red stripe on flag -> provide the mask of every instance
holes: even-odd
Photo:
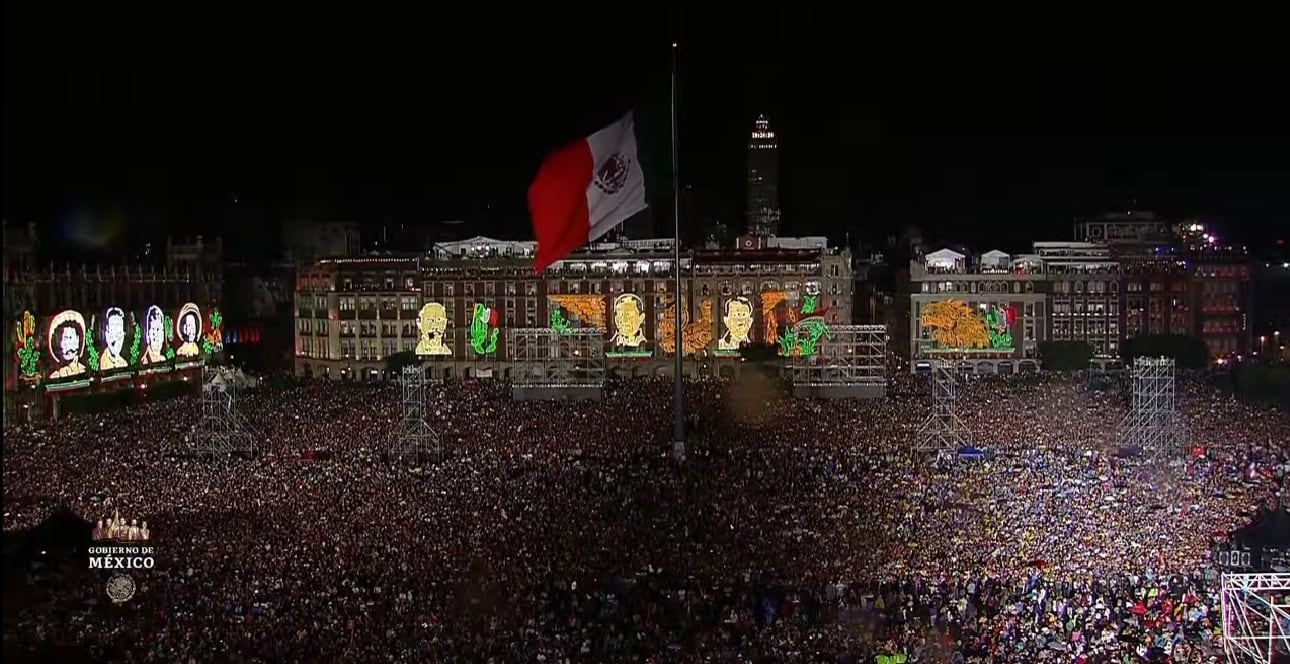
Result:
[[[547,157],[528,191],[528,201],[538,246],[534,269],[540,274],[551,264],[566,257],[574,250],[588,242],[590,222],[586,189],[591,183],[594,164],[590,146],[584,138],[556,151]]]

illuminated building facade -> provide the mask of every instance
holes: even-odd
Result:
[[[6,228],[6,251],[4,273],[5,326],[9,352],[5,364],[5,413],[20,420],[60,416],[63,397],[130,387],[146,388],[151,383],[190,377],[208,357],[223,352],[221,242],[206,243],[200,236],[192,243],[168,242],[164,266],[137,264],[102,265],[72,264],[39,266],[34,262],[37,246],[33,227],[25,234]]]
[[[1243,248],[1227,246],[1198,222],[1172,226],[1147,213],[1126,213],[1077,224],[1076,236],[1090,239],[1071,242],[1035,242],[1031,253],[1013,256],[995,250],[973,258],[945,248],[910,261],[910,354],[914,367],[938,357],[953,357],[980,372],[1009,372],[1036,367],[1038,344],[1046,340],[1087,342],[1099,357],[1118,357],[1126,339],[1144,335],[1185,335],[1204,341],[1216,362],[1250,354],[1253,342],[1254,293],[1250,264]],[[993,327],[1009,331],[1013,346],[999,345],[1000,335],[975,332]],[[973,333],[958,335],[946,329],[975,315],[975,322],[962,329]],[[953,300],[969,306],[958,311],[936,303]],[[1017,324],[997,322],[1011,313]],[[994,306],[1004,306],[1003,314],[993,313]],[[937,308],[928,319],[927,309],[935,304]],[[969,347],[945,343],[952,339]]]
[[[1105,245],[1086,242],[1035,242],[1033,256],[1048,278],[1046,292],[1050,292],[1048,338],[1055,341],[1083,341],[1088,343],[1097,357],[1115,357],[1119,355],[1122,330],[1120,292],[1123,275],[1120,264]]]
[[[295,292],[295,371],[296,375],[346,379],[374,380],[384,376],[384,358],[402,351],[414,351],[418,340],[417,325],[421,302],[420,267],[422,260],[420,256],[364,256],[354,257],[324,258],[298,267]]]
[[[1038,368],[1038,344],[1047,338],[1048,301],[1045,293],[1042,263],[1033,256],[1014,257],[994,250],[974,260],[962,253],[949,249],[942,249],[912,260],[910,267],[911,304],[909,330],[911,366],[914,370],[927,369],[934,359],[952,359],[979,373],[1010,373]]]
[[[428,255],[420,258],[322,260],[302,270],[297,295],[297,375],[380,379],[384,358],[396,351],[413,351],[441,377],[507,377],[511,370],[506,330],[514,328],[600,328],[610,373],[619,377],[670,375],[678,336],[688,359],[685,370],[693,375],[732,375],[739,370],[741,348],[749,344],[772,344],[791,354],[810,350],[808,336],[794,336],[801,324],[850,324],[852,283],[849,254],[829,247],[822,238],[773,238],[775,246],[751,251],[707,250],[686,253],[682,259],[682,331],[674,330],[672,240],[630,240],[592,245],[538,275],[532,271],[535,243],[480,238],[436,244]],[[339,299],[344,287],[336,275],[342,270],[354,270],[349,287],[370,281],[369,318],[362,318],[362,300],[350,304],[359,314],[342,312]],[[342,332],[335,328],[347,318],[357,324],[356,343],[369,338],[369,345],[344,347]],[[387,282],[405,287],[412,269],[421,275],[411,289],[381,290]],[[402,261],[387,269],[373,260]]]
[[[780,209],[778,195],[778,137],[763,114],[758,117],[751,132],[748,146],[747,181],[747,234],[766,237],[776,235],[779,227]]]

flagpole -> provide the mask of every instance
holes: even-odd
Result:
[[[682,295],[681,259],[680,202],[678,159],[677,80],[678,42],[672,44],[671,73],[671,167],[673,198],[674,226],[674,335],[675,357],[674,392],[674,438],[673,453],[678,461],[683,461],[685,455],[683,362]]]

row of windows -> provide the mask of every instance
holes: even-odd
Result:
[[[339,311],[352,311],[356,310],[366,312],[374,311],[378,309],[387,310],[400,309],[405,312],[416,312],[420,306],[417,296],[385,297],[367,297],[339,296],[337,300]]]

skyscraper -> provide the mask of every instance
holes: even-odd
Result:
[[[778,231],[780,211],[778,197],[778,147],[776,135],[765,116],[761,114],[756,121],[750,136],[748,152],[747,231],[750,235],[768,236],[775,235]]]

